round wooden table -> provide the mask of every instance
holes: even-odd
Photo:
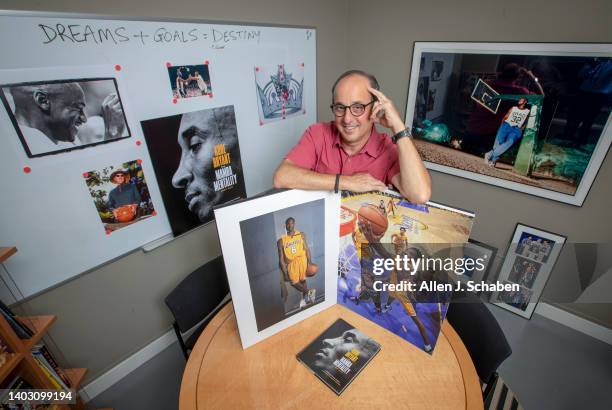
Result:
[[[315,408],[334,409],[386,408],[393,409],[484,409],[478,376],[467,350],[453,328],[445,320],[432,357],[394,334],[340,305],[335,305],[244,350],[241,346],[233,306],[229,303],[217,313],[199,338],[188,360],[181,384],[179,410],[258,408],[263,409]],[[382,347],[380,352],[353,381],[339,397],[296,359],[296,354],[312,341],[338,318],[342,318],[380,343]]]

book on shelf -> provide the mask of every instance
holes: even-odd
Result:
[[[43,364],[40,361],[36,356],[34,356],[34,360],[41,370],[42,372],[47,378],[51,383],[56,390],[61,390],[66,388],[60,383],[60,379],[56,376],[52,375],[51,371]]]
[[[45,360],[69,389],[70,386],[71,388],[69,379],[66,375],[62,368],[57,363],[52,355],[45,345],[38,345],[34,347],[36,348],[40,346],[39,350],[42,354]]]
[[[6,320],[20,339],[28,339],[32,337],[34,333],[30,328],[17,318],[13,312],[0,300],[0,311]]]
[[[31,389],[35,388],[28,382],[20,376],[16,376],[5,388],[4,394],[0,398],[0,408],[4,410],[5,409],[10,409],[19,408],[12,404],[8,404],[8,400],[9,390]]]
[[[68,380],[61,368],[57,364],[48,351],[45,346],[40,345],[36,345],[32,350],[32,355],[45,374],[57,389],[69,390],[69,383],[66,383]],[[52,358],[53,364],[50,363],[43,352],[43,348],[46,351],[48,356]]]
[[[342,319],[338,319],[299,353],[296,358],[307,367],[322,381],[339,396],[344,390],[375,356],[380,351],[381,345]]]

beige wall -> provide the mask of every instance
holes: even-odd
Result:
[[[413,40],[578,41],[612,41],[609,22],[612,9],[609,1],[565,2],[498,1],[387,1],[337,0],[291,1],[269,0],[254,2],[243,0],[227,0],[215,3],[190,0],[168,2],[122,1],[87,2],[75,0],[61,0],[50,2],[9,0],[1,3],[0,8],[107,14],[124,16],[166,18],[193,18],[215,20],[317,26],[317,62],[318,118],[328,120],[329,89],[338,74],[348,67],[362,68],[373,72],[379,77],[384,91],[396,102],[402,113],[405,107]],[[164,296],[192,270],[220,253],[215,227],[212,223],[148,254],[138,251],[35,298],[27,304],[31,313],[53,313],[60,317],[50,333],[65,357],[68,365],[90,368],[88,380],[97,377],[168,330],[172,319],[163,304]],[[474,237],[498,247],[503,251],[517,221],[568,235],[569,241],[590,241],[611,242],[611,228],[607,213],[611,197],[604,189],[612,183],[612,161],[609,155],[583,207],[579,208],[434,172],[434,200],[477,211]],[[560,294],[566,289],[575,297],[577,282],[573,269],[560,269],[549,282],[547,293]],[[589,308],[580,312],[598,322],[612,323],[599,309]]]
[[[31,314],[53,313],[59,318],[49,334],[63,354],[68,366],[90,368],[86,382],[95,378],[160,336],[170,328],[173,319],[162,301],[179,281],[197,267],[221,253],[214,222],[148,254],[138,251],[30,300],[26,307]],[[338,73],[345,70],[348,58],[346,5],[345,1],[292,1],[268,0],[256,2],[245,0],[227,0],[216,2],[206,2],[194,0],[158,1],[98,1],[60,0],[53,2],[27,1],[1,1],[0,9],[43,10],[60,12],[110,14],[121,16],[164,18],[181,18],[307,26],[315,26],[317,30],[317,85],[319,117],[328,116],[329,90]]]
[[[580,2],[551,0],[543,1],[493,1],[487,0],[469,1],[439,0],[434,2],[382,0],[375,2],[356,0],[349,3],[349,66],[372,72],[377,76],[383,91],[395,102],[401,113],[405,111],[413,45],[413,41],[495,41],[518,42],[612,42],[610,19],[612,15],[612,2],[604,0],[592,0]],[[612,224],[609,214],[612,202],[612,155],[608,154],[582,207],[577,207],[433,171],[433,200],[476,211],[476,220],[472,234],[474,238],[497,247],[502,258],[517,222],[566,235],[568,242],[612,242]],[[581,294],[573,249],[570,243],[564,250],[544,292],[543,301],[572,301]],[[559,306],[612,328],[611,304],[588,305],[565,305]]]

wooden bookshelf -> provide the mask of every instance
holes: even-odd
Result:
[[[67,377],[70,381],[71,389],[78,390],[87,372],[87,368],[72,368],[68,369],[63,369]]]
[[[54,384],[44,372],[31,352],[33,347],[39,342],[56,320],[56,316],[51,315],[31,316],[16,316],[15,318],[30,329],[34,334],[28,339],[20,339],[4,316],[0,313],[0,336],[9,348],[11,352],[5,363],[0,368],[0,386],[7,387],[16,376],[20,376],[37,389],[55,389]],[[87,371],[85,368],[62,369],[69,380],[71,389],[78,391]],[[0,263],[4,262],[18,250],[14,247],[0,247]],[[84,405],[81,399],[77,396],[76,404],[57,406],[62,409],[83,409]]]
[[[0,380],[4,380],[17,366],[21,361],[22,357],[22,353],[10,353],[8,358],[6,362],[0,368]]]
[[[24,343],[27,350],[30,351],[34,345],[36,345],[55,321],[56,321],[56,317],[52,315],[46,315],[42,316],[30,316],[26,317],[16,316],[20,321],[31,329],[35,334],[29,339],[23,339],[22,342]]]
[[[0,247],[0,263],[1,263],[5,262],[8,258],[17,252],[17,248],[13,246],[14,247]]]
[[[0,369],[0,382],[5,388],[17,374],[26,380],[36,388],[45,389],[55,389],[54,384],[43,371],[37,361],[31,353],[32,348],[37,344],[56,320],[56,316],[50,315],[17,317],[20,321],[31,329],[35,334],[29,339],[20,339],[15,333],[10,325],[2,315],[0,315],[0,335],[13,352],[11,356]],[[87,368],[71,368],[63,370],[70,382],[70,388],[77,391],[81,385],[87,371]],[[84,405],[81,399],[77,397],[77,404],[69,406],[67,405],[59,407],[68,409],[72,408],[83,409]]]

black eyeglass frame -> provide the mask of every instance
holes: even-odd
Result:
[[[358,117],[364,114],[367,107],[368,106],[378,101],[375,99],[366,104],[358,103],[354,103],[349,106],[344,105],[339,103],[333,104],[330,105],[330,108],[336,117],[341,117],[345,115],[346,111],[347,107],[348,108],[352,115],[356,117]],[[353,110],[353,109],[358,106],[363,106],[363,112],[356,114]],[[342,108],[342,114],[338,115],[338,113],[336,113],[336,108]]]

